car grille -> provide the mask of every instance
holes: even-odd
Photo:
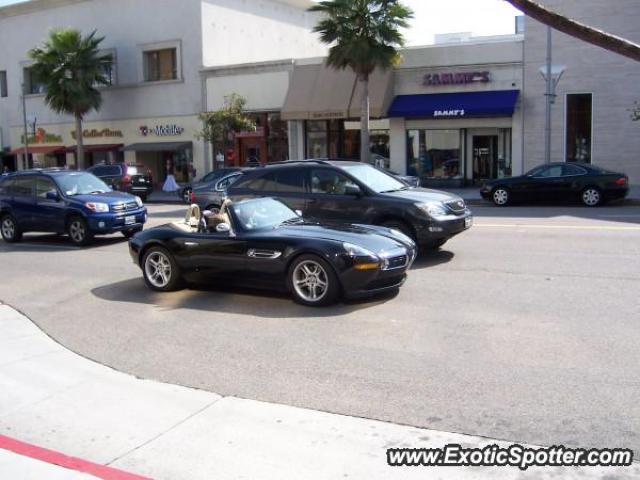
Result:
[[[387,258],[384,265],[383,270],[391,270],[406,267],[409,262],[409,257],[406,255],[398,256]]]
[[[457,215],[461,215],[465,213],[466,207],[464,200],[460,199],[462,200],[457,200],[446,202],[445,203],[445,204],[449,210],[453,213]]]
[[[138,205],[136,201],[130,201],[132,202],[114,204],[112,207],[113,211],[117,212],[134,210],[138,208]]]

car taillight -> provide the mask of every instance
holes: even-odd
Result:
[[[129,175],[125,175],[122,180],[122,183],[126,184],[131,183],[131,177]]]
[[[190,194],[190,202],[193,203],[191,204],[196,203],[196,197],[194,192],[192,191]]]
[[[627,183],[627,179],[624,177],[619,177],[615,182],[615,184],[620,185],[625,185]]]

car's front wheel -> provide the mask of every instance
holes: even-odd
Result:
[[[170,291],[178,289],[181,283],[181,277],[179,268],[176,261],[167,249],[158,246],[152,247],[144,254],[142,265],[143,274],[145,282],[150,289],[157,291]]]
[[[288,281],[290,289],[296,302],[309,306],[325,306],[336,302],[340,294],[340,287],[337,277],[332,268],[326,261],[315,255],[302,255],[293,262],[289,270]]]
[[[182,199],[185,204],[191,204],[191,199],[192,189],[187,187],[182,192]]]
[[[585,206],[592,207],[598,206],[602,201],[602,195],[599,189],[595,187],[587,187],[582,191],[581,198],[582,202]]]
[[[510,193],[506,188],[502,187],[496,187],[492,193],[492,199],[493,203],[497,206],[505,206],[509,204],[510,200]]]
[[[78,246],[85,246],[90,244],[93,240],[93,233],[89,228],[87,221],[83,218],[79,216],[71,218],[68,223],[67,232],[71,241]]]
[[[20,241],[22,234],[17,225],[17,223],[14,217],[8,214],[1,216],[0,218],[0,230],[2,237],[6,242],[10,243],[14,243]]]

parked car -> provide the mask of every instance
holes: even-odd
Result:
[[[181,197],[186,204],[190,204],[193,203],[191,195],[192,192],[200,187],[214,183],[218,180],[229,175],[230,174],[242,170],[237,167],[230,167],[228,168],[222,168],[214,170],[208,173],[199,180],[193,182],[188,184],[181,189],[180,194]]]
[[[112,164],[114,165],[100,164],[88,168],[86,171],[93,174],[102,180],[114,190],[130,193],[139,196],[144,202],[153,190],[153,178],[143,165]]]
[[[524,175],[510,178],[487,181],[482,185],[480,192],[483,198],[490,200],[497,206],[505,206],[514,202],[529,201],[548,201],[557,202],[580,201],[585,205],[591,207],[600,205],[608,200],[621,199],[628,195],[629,183],[627,175],[610,171],[593,165],[581,163],[551,163],[536,167]]]
[[[190,204],[196,203],[202,210],[206,210],[217,213],[226,199],[226,193],[229,186],[235,181],[242,176],[242,171],[235,170],[221,177],[214,181],[196,186],[194,188],[191,194]]]
[[[471,213],[462,198],[445,192],[421,188],[410,188],[404,183],[383,171],[365,163],[350,161],[320,160],[290,161],[273,164],[246,173],[228,188],[227,195],[233,200],[265,196],[276,197],[293,209],[302,211],[305,217],[315,218],[326,221],[379,225],[399,230],[412,238],[423,248],[438,248],[449,239],[471,227],[473,221]]]
[[[121,231],[126,238],[141,230],[147,218],[147,212],[140,198],[124,192],[113,191],[101,180],[91,173],[61,170],[33,170],[14,173],[0,179],[0,231],[4,240],[8,242],[18,242],[25,232],[40,232],[67,233],[75,245],[88,245],[95,235],[109,234]]]
[[[412,240],[400,232],[389,228],[357,225],[325,225],[304,219],[280,201],[270,198],[259,198],[225,203],[219,214],[208,217],[204,229],[198,217],[153,228],[136,235],[129,240],[130,253],[135,264],[141,268],[145,282],[151,290],[167,291],[179,288],[183,281],[198,282],[220,282],[224,285],[235,284],[252,287],[289,291],[297,302],[311,306],[327,305],[337,301],[340,296],[353,297],[365,296],[398,289],[405,281],[406,273],[416,256],[416,247]]]

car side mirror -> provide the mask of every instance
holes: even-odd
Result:
[[[45,193],[45,198],[48,200],[54,201],[56,202],[60,200],[60,198],[58,192],[50,191]]]
[[[359,197],[363,194],[360,188],[356,186],[351,185],[347,185],[346,187],[345,185],[345,194],[348,195]]]
[[[216,232],[221,233],[227,233],[231,231],[231,228],[229,224],[227,223],[221,223],[216,226]]]

